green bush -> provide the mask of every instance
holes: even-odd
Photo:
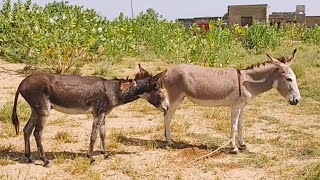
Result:
[[[279,46],[281,42],[283,39],[283,35],[279,29],[279,28],[275,26],[271,26],[263,22],[256,22],[246,30],[245,36],[243,42],[244,47],[248,49],[253,51],[255,53],[260,53],[264,50],[269,48],[274,49],[278,46]]]

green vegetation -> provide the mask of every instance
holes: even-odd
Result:
[[[66,2],[54,2],[41,7],[28,0],[23,4],[21,0],[12,4],[10,0],[4,0],[2,10],[0,14],[0,54],[6,61],[21,62],[31,65],[38,65],[56,73],[75,72],[85,63],[89,62],[102,63],[100,67],[95,70],[95,74],[103,75],[105,70],[109,71],[109,65],[116,63],[123,57],[137,57],[147,60],[159,58],[164,58],[171,62],[179,62],[194,63],[209,66],[226,66],[231,62],[244,56],[246,50],[258,54],[270,49],[274,49],[290,41],[301,40],[306,43],[320,45],[320,27],[308,28],[301,24],[287,26],[283,29],[260,22],[256,22],[252,27],[241,27],[237,25],[231,28],[223,28],[221,20],[210,22],[210,28],[207,32],[195,25],[189,29],[185,29],[179,21],[168,21],[164,19],[152,9],[142,12],[134,19],[127,18],[122,13],[115,20],[107,20],[100,16],[93,10],[71,5]]]

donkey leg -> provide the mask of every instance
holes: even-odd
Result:
[[[105,124],[105,118],[103,118],[103,119],[100,126],[99,130],[100,136],[100,144],[101,152],[104,156],[105,160],[108,156],[108,154],[105,149],[105,139],[106,135]]]
[[[42,134],[48,115],[48,114],[40,116],[39,116],[36,123],[34,132],[34,136],[36,141],[37,147],[40,155],[40,159],[44,162],[44,165],[42,166],[47,166],[49,163],[44,152],[43,147],[41,142],[42,140]]]
[[[169,98],[169,104],[170,104],[169,108],[165,113],[164,122],[165,130],[164,135],[165,133],[166,140],[168,144],[168,145],[172,145],[173,143],[171,136],[171,131],[170,124],[172,117],[178,106],[179,106],[183,99],[183,97],[175,98],[170,98],[170,95]]]
[[[240,116],[239,114],[238,127],[238,135],[239,149],[242,150],[246,150],[247,148],[243,139],[243,126],[244,128],[243,113],[244,109],[241,109]]]
[[[28,163],[32,163],[34,160],[31,155],[30,146],[30,136],[35,126],[36,116],[35,112],[32,109],[32,113],[28,121],[23,130],[24,134],[25,148],[25,157],[27,158],[28,162]]]
[[[238,149],[236,145],[235,141],[238,125],[238,121],[241,110],[239,107],[232,107],[231,110],[231,133],[230,137],[231,143],[230,141],[230,146],[232,149],[231,153],[233,154],[237,154],[238,153]]]
[[[89,150],[87,156],[90,160],[90,163],[92,163],[96,160],[93,159],[93,150],[94,146],[97,136],[98,131],[98,127],[100,127],[101,123],[103,120],[105,116],[105,113],[102,113],[98,115],[94,115],[94,119],[93,122],[91,135],[90,140]]]

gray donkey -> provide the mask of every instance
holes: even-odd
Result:
[[[21,82],[16,92],[12,115],[12,123],[14,124],[17,135],[19,131],[19,122],[16,111],[17,109],[17,102],[19,94],[25,99],[32,109],[31,117],[23,129],[25,145],[25,155],[29,163],[33,162],[30,150],[30,136],[33,130],[38,150],[40,155],[40,159],[44,162],[45,167],[49,162],[45,155],[41,141],[42,133],[51,109],[70,114],[93,114],[93,122],[89,150],[87,156],[90,160],[90,162],[94,162],[93,155],[93,149],[97,136],[98,130],[100,131],[101,147],[102,152],[107,159],[108,155],[105,150],[105,117],[114,107],[131,102],[141,97],[146,99],[150,103],[162,111],[168,110],[168,104],[157,82],[158,78],[162,76],[163,72],[153,76],[139,65],[140,72],[136,74],[135,79],[114,79],[110,80],[99,77],[68,75],[63,75],[40,73],[31,74]]]
[[[159,80],[159,82],[167,91],[170,107],[165,113],[164,121],[165,127],[165,136],[168,143],[173,144],[171,137],[170,122],[174,113],[185,97],[186,98],[198,105],[211,107],[220,106],[226,106],[231,108],[231,124],[230,145],[232,149],[231,153],[238,153],[238,148],[235,141],[236,133],[238,133],[239,149],[245,149],[246,147],[243,137],[243,115],[245,105],[257,96],[273,88],[277,90],[292,105],[297,105],[301,98],[295,74],[290,66],[295,59],[296,49],[292,52],[292,56],[286,57],[274,58],[267,54],[270,60],[259,64],[254,65],[245,69],[219,68],[210,68],[192,65],[182,64],[171,66],[167,70]]]

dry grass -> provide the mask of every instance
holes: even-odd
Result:
[[[319,163],[314,163],[307,166],[303,169],[300,173],[301,178],[309,180],[319,180],[320,178],[320,163],[318,162]]]
[[[110,132],[108,136],[107,147],[109,149],[115,149],[119,148],[120,144],[121,143],[125,140],[125,136],[123,132],[120,130],[113,128],[109,130],[111,131]]]
[[[78,142],[78,140],[68,132],[66,131],[60,131],[54,136],[54,140],[55,140],[61,143],[74,143]]]
[[[0,155],[5,154],[14,150],[15,149],[14,145],[10,144],[6,144],[2,142],[1,144],[0,142]]]
[[[0,158],[0,166],[5,166],[10,164],[14,164],[14,163],[11,159],[10,161],[10,157],[7,156],[7,157]]]
[[[81,157],[76,157],[76,158],[72,160],[70,164],[65,168],[65,171],[70,173],[74,175],[82,175],[86,173],[87,173],[90,167],[90,162],[87,158]]]
[[[21,177],[29,178],[28,171],[33,172],[35,177],[39,179],[47,179],[54,178],[57,173],[66,179],[178,179],[319,179],[319,172],[320,142],[319,138],[320,110],[320,83],[320,68],[315,64],[320,64],[318,59],[320,47],[298,49],[297,64],[294,68],[298,78],[299,85],[303,99],[298,106],[289,106],[285,99],[275,91],[268,92],[258,97],[246,106],[244,114],[244,139],[248,146],[248,151],[233,155],[228,154],[228,147],[208,158],[190,165],[188,162],[215,149],[226,142],[229,138],[230,126],[230,109],[217,107],[207,108],[198,106],[186,99],[177,110],[171,122],[173,141],[187,145],[183,148],[167,147],[157,140],[164,140],[163,114],[158,111],[145,100],[136,101],[121,108],[115,108],[107,117],[107,135],[106,139],[107,151],[111,152],[109,157],[106,161],[97,151],[99,147],[99,136],[94,150],[96,162],[91,166],[88,159],[84,157],[88,147],[88,135],[91,130],[92,122],[92,117],[88,115],[88,121],[75,121],[79,127],[75,128],[70,116],[50,116],[58,119],[49,119],[43,135],[45,151],[54,156],[53,165],[49,168],[44,168],[40,166],[28,165],[29,169],[21,169]],[[12,159],[8,154],[20,155],[24,148],[22,135],[16,137],[11,122],[11,113],[12,103],[3,104],[0,115],[0,164],[5,165],[0,168],[0,179],[13,179],[12,172],[20,166],[19,162]],[[110,76],[115,75],[120,78],[128,76],[132,77],[137,70],[137,62],[132,59],[112,66]],[[143,62],[143,66],[155,74],[169,66],[164,63]],[[240,60],[245,66],[266,59],[264,54],[259,56],[246,55]],[[26,106],[25,110],[19,107],[19,119],[24,120],[29,117]],[[133,127],[120,119],[135,117],[137,125]],[[78,134],[77,139],[65,131],[61,131],[61,127],[66,128],[72,128],[73,133]],[[291,52],[291,46],[289,51],[277,50],[273,54],[280,55],[284,52]],[[84,143],[67,144],[75,139]],[[69,152],[62,153],[58,152],[64,147]],[[37,149],[34,145],[34,138],[31,138],[32,148]],[[53,142],[45,137],[55,137]],[[51,176],[42,175],[46,170]],[[15,146],[9,144],[15,142]],[[58,149],[56,143],[60,143]],[[136,144],[133,140],[137,140]]]

